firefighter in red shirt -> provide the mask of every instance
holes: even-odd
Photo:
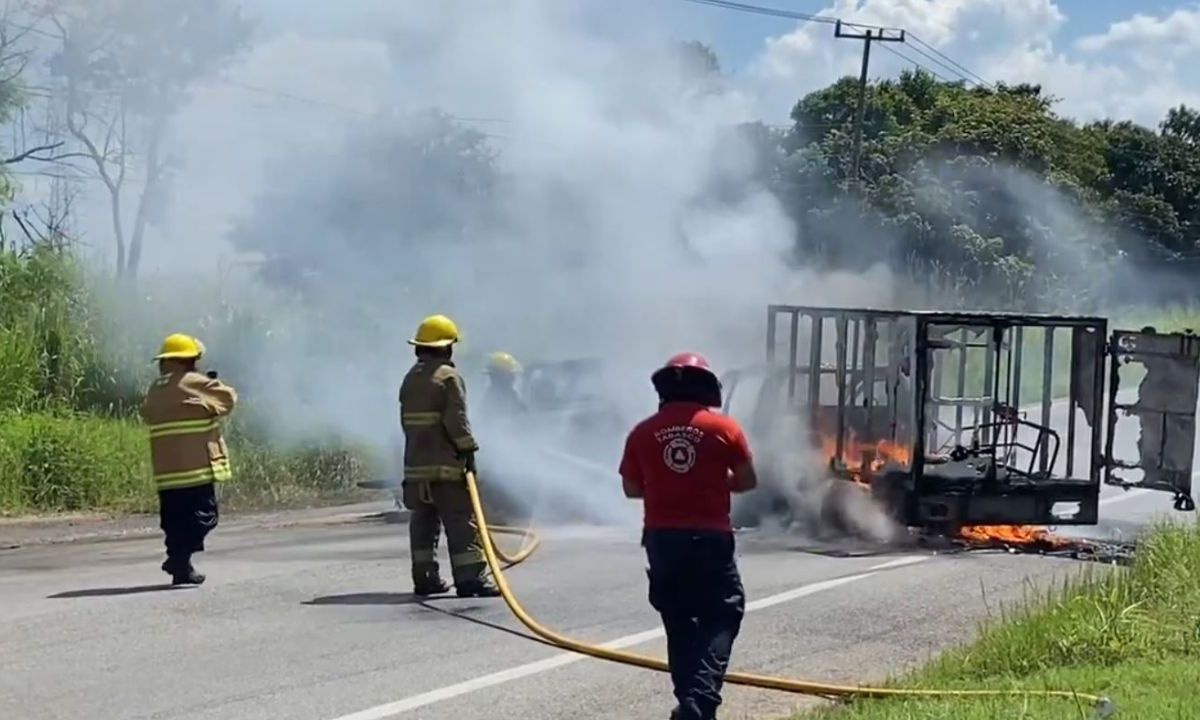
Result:
[[[642,542],[647,552],[650,602],[661,616],[667,638],[670,672],[678,704],[671,716],[673,720],[713,720],[721,699],[720,694],[732,650],[744,613],[745,596],[734,554],[734,538],[730,516],[731,493],[750,491],[758,484],[746,436],[736,421],[710,409],[721,407],[721,384],[703,356],[687,353],[673,357],[651,377],[660,400],[659,411],[636,426],[629,434],[620,468],[626,497],[644,499],[644,526]]]

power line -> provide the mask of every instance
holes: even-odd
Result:
[[[869,28],[875,30],[891,32],[901,32],[901,28],[865,24],[845,21],[835,17],[811,14],[737,2],[730,0],[682,0],[687,2],[753,14],[826,24],[836,24],[840,22],[843,26],[864,29]]]
[[[950,72],[973,84],[978,84],[990,89],[992,85],[982,78],[928,43],[913,36],[902,28],[895,28],[843,21],[834,17],[785,10],[725,0],[682,0],[690,3],[715,7],[747,13],[811,22],[838,25],[854,28],[876,30],[883,36],[884,32],[901,33],[914,40],[925,48],[916,47],[912,49]],[[945,77],[918,63],[910,58],[905,59],[932,73],[944,81],[949,82]]]
[[[949,72],[954,74],[959,78],[969,84],[991,88],[990,86],[983,84],[943,61],[919,47],[910,45],[911,50],[930,60]],[[927,66],[920,66],[925,70],[929,72],[934,72]],[[907,58],[910,62],[914,62],[911,58]]]
[[[682,0],[687,2],[738,11],[748,13],[817,23],[834,24],[838,22],[836,18],[829,17],[746,4],[727,0]]]
[[[963,73],[973,78],[980,84],[991,89],[993,85],[977,74],[970,70],[930,44],[909,32],[909,38],[918,44],[923,46],[936,55],[942,58],[952,65],[958,68]]]
[[[895,49],[886,45],[882,45],[883,48],[897,57],[932,75],[943,82],[950,83],[951,81],[943,75]]]

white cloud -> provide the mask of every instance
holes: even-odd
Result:
[[[914,65],[880,48],[896,50],[948,79],[958,79],[963,73],[951,63],[922,44],[922,40],[988,81],[1041,83],[1047,92],[1061,99],[1059,112],[1084,120],[1108,116],[1155,125],[1174,104],[1200,102],[1200,78],[1188,66],[1200,49],[1200,9],[1179,9],[1157,16],[1140,13],[1113,23],[1106,32],[1071,42],[1067,38],[1071,20],[1054,0],[836,0],[819,14],[867,24],[907,28],[911,39],[906,45],[877,46],[872,54],[872,77],[891,76]],[[751,64],[746,81],[761,98],[761,111],[780,121],[803,93],[822,87],[838,76],[856,73],[862,44],[834,40],[828,25],[803,24],[786,34],[768,39],[760,56]]]
[[[274,19],[273,28],[290,30],[261,39],[226,76],[233,82],[216,82],[197,89],[190,107],[177,118],[175,150],[183,161],[167,226],[154,232],[182,242],[148,242],[148,266],[173,263],[189,248],[208,260],[232,218],[240,215],[272,176],[265,162],[283,146],[303,149],[325,145],[347,118],[371,112],[385,102],[443,105],[465,115],[498,115],[513,121],[502,133],[515,136],[506,148],[509,161],[544,165],[562,162],[576,152],[578,136],[613,108],[596,107],[590,112],[566,112],[578,105],[613,98],[629,106],[638,93],[657,94],[645,77],[610,77],[605,72],[627,48],[638,46],[641,32],[660,36],[664,24],[645,23],[637,40],[625,33],[619,43],[601,35],[574,31],[538,38],[538,44],[510,41],[523,28],[555,24],[568,29],[571,3],[519,1],[508,12],[477,17],[467,29],[455,24],[455,12],[399,12],[386,0],[353,0],[353,12],[270,0],[288,13]],[[871,59],[873,76],[893,76],[913,64],[888,52],[896,50],[949,78],[959,74],[952,64],[917,41],[923,41],[990,81],[1042,83],[1047,92],[1062,99],[1058,111],[1080,119],[1115,116],[1155,125],[1169,107],[1184,103],[1200,106],[1200,75],[1189,70],[1200,47],[1200,6],[1150,15],[1141,12],[1118,20],[1100,34],[1073,40],[1069,18],[1056,0],[831,0],[821,14],[858,22],[906,28],[912,34],[907,45],[875,45]],[[782,123],[800,96],[859,70],[861,43],[834,39],[831,25],[809,23],[764,41],[763,50],[740,77],[750,107],[734,103],[722,111],[726,117],[758,117]],[[83,208],[100,250],[105,247],[107,201],[101,192],[91,192]],[[246,89],[238,84],[262,87],[328,102],[328,108]],[[623,91],[600,95],[592,87],[599,78],[627,84]],[[469,8],[465,0],[456,0],[445,7]],[[398,40],[391,48],[380,37]],[[642,139],[651,148],[655,137]]]
[[[1141,51],[1152,50],[1172,52],[1195,52],[1200,49],[1200,8],[1194,9],[1180,8],[1165,16],[1159,17],[1139,13],[1125,20],[1113,23],[1105,33],[1081,38],[1077,43],[1078,49],[1091,53],[1112,49]]]

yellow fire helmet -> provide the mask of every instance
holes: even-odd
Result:
[[[494,352],[489,356],[488,363],[488,372],[492,373],[509,374],[519,374],[522,370],[522,366],[512,355],[506,352]]]
[[[198,359],[205,353],[205,347],[200,340],[190,335],[175,333],[164,339],[159,352],[153,359],[157,360],[172,359]]]
[[[459,330],[453,320],[443,315],[432,315],[424,319],[418,327],[415,337],[408,341],[410,345],[421,347],[438,348],[450,346],[460,340]]]

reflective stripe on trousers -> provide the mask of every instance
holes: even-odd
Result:
[[[470,499],[465,483],[439,482],[414,482],[406,479],[402,494],[404,506],[411,512],[409,520],[410,549],[414,582],[420,583],[438,575],[437,548],[444,527],[455,584],[477,582],[486,576],[486,568],[478,533],[471,510]]]

